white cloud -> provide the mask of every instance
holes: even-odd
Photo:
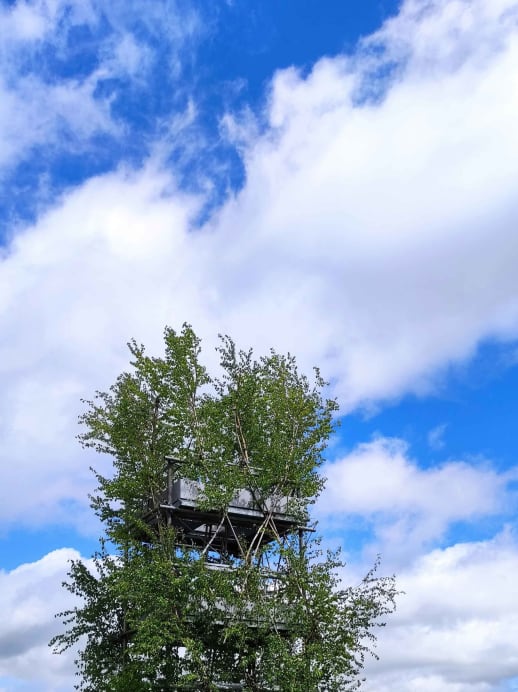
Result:
[[[54,615],[72,605],[72,598],[61,586],[61,582],[65,579],[69,561],[80,557],[76,550],[62,549],[48,554],[36,562],[22,565],[9,572],[0,570],[0,605],[3,613],[9,616],[3,617],[0,626],[0,689],[8,678],[17,683],[24,681],[29,682],[29,689],[40,692],[64,691],[72,688],[75,671],[73,651],[59,656],[53,655],[48,646],[50,638],[61,631],[61,625]]]
[[[445,443],[444,436],[448,425],[444,423],[440,424],[429,431],[427,438],[430,448],[434,450],[439,450],[445,448]]]
[[[2,522],[85,522],[84,505],[91,482],[87,460],[73,442],[80,397],[106,387],[127,362],[123,343],[133,335],[158,351],[162,326],[189,320],[210,345],[217,331],[230,332],[242,345],[293,351],[304,368],[317,363],[333,381],[344,408],[432,388],[439,369],[471,355],[483,338],[515,339],[518,333],[518,261],[516,183],[518,176],[518,52],[517,3],[509,0],[405,2],[399,16],[366,42],[357,57],[320,61],[306,79],[292,69],[275,75],[266,115],[270,125],[262,135],[249,122],[233,134],[245,140],[246,185],[203,229],[189,230],[200,201],[179,193],[172,175],[150,166],[137,173],[121,170],[90,181],[57,202],[54,208],[16,236],[0,257],[0,390],[0,515]],[[338,513],[343,509],[369,520],[382,547],[391,546],[391,559],[405,566],[398,579],[406,595],[380,646],[381,664],[370,669],[370,689],[464,692],[492,690],[517,673],[515,643],[517,637],[516,547],[509,535],[485,543],[457,545],[414,560],[424,543],[440,538],[452,523],[505,513],[510,475],[456,461],[428,470],[419,469],[403,447],[379,440],[359,448],[327,471],[335,476],[326,498]],[[108,104],[95,99],[95,87],[103,72],[48,88],[33,78],[10,84],[17,48],[52,37],[62,3],[47,1],[1,10],[0,23],[18,47],[3,55],[4,80],[0,95],[0,160],[9,165],[36,143],[55,137],[64,120],[81,142],[96,130],[113,127]],[[62,608],[57,590],[68,552],[0,576],[3,613],[17,608],[14,620],[4,622],[0,637],[11,647],[0,671],[21,678],[46,674],[50,690],[54,675],[69,675],[66,659],[46,658],[51,613]],[[102,67],[136,78],[152,62],[148,52],[121,29],[122,43],[106,43]],[[372,77],[393,59],[398,63],[391,79]],[[14,650],[30,627],[26,650]],[[95,22],[88,13],[76,21]]]
[[[32,76],[18,79],[15,90],[0,81],[0,167],[4,168],[19,162],[19,158],[35,145],[56,146],[60,137],[72,136],[76,147],[82,148],[87,139],[99,132],[117,134],[117,124],[112,121],[108,101],[101,99],[97,99],[94,94],[99,81],[100,73],[95,73],[83,80],[70,79],[55,85],[49,85]]]
[[[507,474],[499,475],[489,468],[476,468],[461,461],[452,461],[423,470],[407,456],[407,447],[401,440],[381,438],[361,445],[344,458],[326,466],[324,472],[328,479],[324,507],[327,513],[353,512],[366,513],[400,511],[435,512],[443,506],[442,513],[450,519],[470,517],[476,512],[483,513],[502,509],[500,494],[507,480]]]
[[[390,61],[403,64],[414,77],[420,78],[424,75],[437,77],[470,64],[476,68],[482,67],[492,60],[495,53],[505,48],[510,38],[515,31],[518,18],[518,6],[515,0],[495,0],[491,3],[484,0],[473,0],[469,2],[462,0],[406,0],[397,15],[387,20],[381,29],[363,40],[363,48],[370,61],[368,65],[369,69],[381,62]],[[476,55],[472,49],[476,45]]]
[[[171,72],[180,73],[179,56],[188,39],[195,46],[194,38],[201,27],[194,10],[186,11],[179,22],[180,13],[174,2],[157,2],[145,12],[124,2],[99,3],[95,0],[23,0],[7,7],[0,8],[0,34],[5,38],[0,49],[0,177],[5,176],[37,146],[43,146],[47,150],[87,151],[94,135],[103,134],[121,138],[126,132],[120,117],[113,113],[114,90],[105,86],[111,80],[130,80],[141,88],[146,84],[156,56],[156,45],[151,49],[152,43],[158,44],[171,63]],[[96,48],[91,55],[82,55],[79,61],[73,30],[89,31]],[[49,60],[68,65],[62,75],[47,64]],[[137,25],[144,25],[149,39],[143,39]]]
[[[518,246],[515,231],[518,215],[515,186],[518,175],[518,100],[512,86],[518,67],[518,27],[511,21],[514,2],[455,4],[459,14],[456,32],[463,60],[445,60],[438,37],[441,31],[452,40],[452,14],[446,3],[427,3],[423,16],[406,4],[398,20],[384,28],[376,41],[384,40],[392,54],[394,42],[405,40],[405,65],[381,103],[357,106],[354,97],[371,59],[369,52],[357,59],[325,59],[305,79],[290,69],[275,76],[268,113],[272,127],[260,136],[247,126],[246,185],[205,227],[192,232],[189,222],[200,201],[179,193],[172,176],[150,165],[138,173],[119,172],[92,180],[61,200],[32,226],[18,233],[0,260],[2,355],[0,373],[2,392],[3,519],[21,519],[37,487],[41,500],[33,521],[46,521],[65,499],[82,498],[89,481],[73,445],[78,398],[106,385],[125,364],[124,344],[131,335],[157,349],[163,324],[190,321],[210,345],[218,332],[230,332],[241,344],[264,350],[272,346],[298,354],[303,369],[317,363],[332,380],[344,411],[369,401],[429,390],[439,369],[469,356],[483,338],[515,339],[518,326]],[[128,43],[125,61],[132,70],[132,49]],[[73,118],[73,99],[66,108]]]
[[[515,228],[518,212],[515,197],[518,102],[513,84],[518,64],[518,31],[502,15],[480,11],[487,3],[461,3],[471,18],[469,26],[454,26],[465,55],[460,63],[445,60],[431,48],[442,45],[436,33],[452,34],[449,14],[439,2],[441,11],[431,11],[411,29],[405,24],[407,51],[423,51],[419,37],[431,21],[434,26],[427,57],[409,61],[381,103],[355,106],[354,95],[364,74],[362,62],[355,73],[349,60],[322,60],[305,79],[292,70],[279,73],[273,83],[269,115],[273,130],[250,145],[247,158],[247,186],[241,195],[224,209],[216,225],[215,242],[233,247],[223,258],[223,269],[217,278],[222,296],[238,294],[241,300],[224,303],[226,320],[233,332],[241,329],[259,338],[267,322],[283,343],[296,351],[301,347],[338,379],[341,398],[349,406],[371,397],[390,397],[409,390],[422,392],[434,385],[431,376],[440,367],[469,356],[483,337],[515,338],[518,319]],[[478,33],[501,35],[499,45],[489,52]]]
[[[365,690],[413,692],[493,692],[512,688],[505,685],[518,676],[518,589],[515,576],[518,565],[518,545],[510,532],[504,532],[489,541],[457,544],[443,550],[435,550],[416,559],[397,575],[398,585],[404,592],[398,599],[398,610],[389,620],[386,629],[380,630],[377,651],[381,660],[367,663]],[[45,692],[70,689],[73,683],[73,654],[54,656],[47,646],[48,640],[61,629],[53,614],[71,605],[71,598],[60,584],[66,573],[68,560],[80,557],[75,550],[63,549],[49,554],[37,562],[21,566],[10,572],[0,572],[0,606],[11,615],[0,624],[0,689],[5,675],[18,684],[26,683],[31,691]]]
[[[458,522],[474,522],[488,516],[506,516],[513,508],[513,495],[509,485],[518,475],[518,467],[499,474],[487,464],[477,467],[462,461],[452,461],[424,469],[408,456],[408,449],[402,440],[381,438],[359,446],[343,458],[325,466],[323,472],[327,479],[326,487],[317,505],[317,516],[331,526],[337,524],[341,526],[359,516],[376,535],[375,546],[370,546],[368,552],[377,552],[381,548],[383,554],[388,556],[392,564],[404,564],[432,542],[443,538],[450,527]]]
[[[80,79],[50,79],[43,69],[45,50],[56,49],[58,57],[72,28],[82,25],[94,28],[96,19],[91,3],[74,0],[27,0],[0,8],[0,32],[4,38],[0,52],[0,172],[5,175],[5,167],[15,165],[35,145],[55,145],[58,137],[72,132],[76,143],[99,131],[112,131],[114,127],[109,112],[109,105],[105,99],[96,99],[94,95],[101,73],[96,70]]]
[[[188,217],[195,205],[177,193],[174,201],[162,194],[173,183],[169,177],[149,172],[142,176],[118,174],[94,180],[67,198],[67,202],[42,218],[36,227],[16,236],[0,269],[0,322],[5,334],[11,335],[2,343],[0,369],[3,395],[0,403],[2,440],[0,452],[2,478],[0,512],[4,520],[21,519],[29,506],[31,522],[70,520],[82,526],[85,520],[83,512],[70,512],[65,501],[75,501],[85,505],[92,480],[86,455],[80,456],[75,438],[81,397],[90,397],[97,386],[107,386],[115,375],[128,364],[125,343],[132,337],[152,336],[151,345],[161,341],[161,328],[177,314],[197,317],[196,295],[201,302],[204,290],[196,271],[196,245],[187,235]]]
[[[400,596],[398,610],[385,630],[381,631],[378,649],[381,661],[368,663],[366,690],[414,692],[479,692],[512,689],[505,684],[518,676],[518,587],[515,576],[518,565],[518,547],[512,535],[505,532],[490,541],[460,544],[424,555],[406,570],[398,574],[398,586],[406,592]]]
[[[70,24],[86,23],[95,25],[96,21],[93,5],[89,0],[21,0],[17,2],[0,8],[0,25],[4,39],[3,43],[4,59],[7,57],[6,52],[20,49],[29,49],[31,44],[43,41],[54,34],[58,26],[66,32]]]

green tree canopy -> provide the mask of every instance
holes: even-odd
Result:
[[[68,629],[51,643],[59,652],[79,642],[78,689],[89,691],[207,690],[224,689],[307,691],[357,689],[364,658],[374,643],[374,629],[394,607],[395,587],[393,578],[376,578],[374,567],[359,586],[344,588],[337,576],[343,565],[338,554],[322,551],[309,523],[309,508],[325,484],[320,472],[324,450],[335,425],[336,401],[324,397],[325,383],[316,369],[311,379],[299,372],[294,358],[273,352],[256,360],[251,352],[238,351],[230,337],[223,338],[219,350],[221,368],[217,376],[210,375],[200,361],[201,343],[189,325],[179,332],[166,328],[164,357],[151,357],[136,342],[130,342],[131,370],[120,375],[108,392],[97,392],[82,416],[81,443],[113,458],[113,472],[109,477],[96,474],[98,487],[91,504],[106,529],[91,569],[81,561],[73,562],[66,587],[82,601],[76,608],[61,614]],[[189,527],[171,504],[171,482],[181,479],[196,489]],[[234,507],[245,498],[249,504],[244,510]],[[251,517],[236,523],[236,512]],[[193,530],[192,516],[199,518]]]

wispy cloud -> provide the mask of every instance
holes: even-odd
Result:
[[[430,430],[428,434],[427,439],[429,445],[432,450],[439,450],[445,448],[445,441],[444,437],[448,424],[444,423],[437,426]]]
[[[176,2],[164,0],[153,4],[143,12],[132,3],[67,0],[26,0],[0,8],[0,32],[5,39],[0,50],[0,178],[7,179],[14,168],[34,154],[35,147],[49,171],[63,153],[99,154],[98,136],[106,137],[102,145],[111,147],[115,159],[111,164],[116,166],[121,157],[117,152],[117,144],[135,137],[129,123],[123,102],[149,93],[159,58],[164,63],[162,71],[169,77],[163,89],[171,89],[180,76],[183,51],[195,50],[195,36],[201,29],[196,12],[186,8],[180,10]]]

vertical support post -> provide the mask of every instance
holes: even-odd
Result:
[[[179,460],[171,457],[166,456],[165,459],[167,466],[167,505],[170,507],[166,510],[167,514],[167,525],[170,526],[172,525],[172,517],[171,515],[173,511],[171,507],[173,502],[173,484],[175,477],[176,473],[176,469],[180,464]]]
[[[181,465],[181,460],[166,455],[165,460],[167,464],[167,501],[170,506],[173,502],[173,483],[178,474],[178,470]]]
[[[167,499],[168,505],[172,506],[172,486],[173,482],[172,473],[172,460],[167,458]]]

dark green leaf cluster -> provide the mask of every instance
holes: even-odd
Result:
[[[317,370],[311,380],[299,372],[294,358],[273,352],[256,360],[251,352],[238,351],[229,337],[221,339],[219,377],[210,376],[200,361],[200,342],[188,324],[179,333],[166,328],[164,358],[149,357],[142,346],[130,342],[132,371],[121,374],[108,392],[98,392],[81,419],[84,428],[81,443],[113,458],[113,474],[108,477],[97,474],[98,488],[91,505],[105,525],[105,537],[90,569],[81,562],[73,562],[66,587],[82,601],[76,608],[61,615],[68,629],[51,642],[58,652],[80,642],[78,689],[90,691],[213,690],[240,684],[244,690],[328,691],[356,689],[364,658],[374,640],[373,630],[394,607],[394,580],[376,577],[373,570],[357,588],[342,589],[336,575],[342,564],[337,554],[322,554],[308,529],[308,505],[316,499],[324,484],[319,472],[327,440],[333,431],[336,402],[323,396],[325,384]],[[172,456],[175,478],[189,479],[198,490],[196,510],[204,517],[216,517],[205,544],[186,541],[181,525],[172,523],[166,497],[171,469],[163,460]],[[253,533],[242,534],[233,524],[228,507],[245,488],[256,507]],[[282,532],[274,517],[280,502],[291,523]],[[215,541],[225,528],[237,547],[231,551]]]

